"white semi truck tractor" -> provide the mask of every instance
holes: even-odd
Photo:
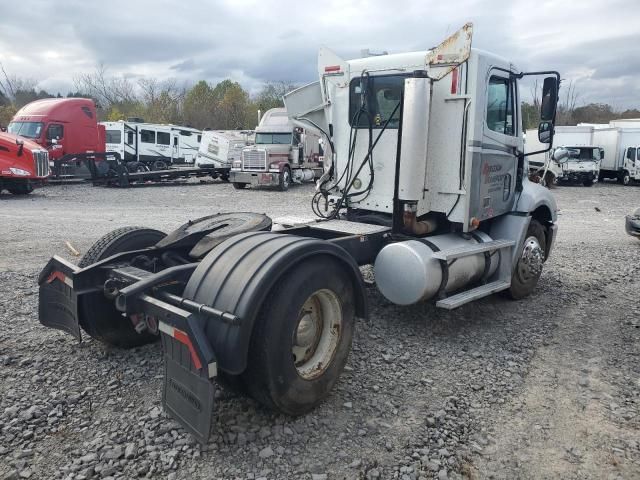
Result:
[[[310,182],[321,175],[322,171],[319,161],[321,155],[318,135],[303,127],[293,125],[290,121],[285,108],[276,108],[266,111],[255,130],[255,145],[247,147],[242,150],[241,159],[234,161],[231,166],[230,179],[236,189],[244,189],[247,185],[260,186],[276,186],[282,191],[286,191],[292,183]]]
[[[438,308],[452,309],[502,290],[519,300],[535,289],[556,237],[556,205],[550,191],[526,179],[518,83],[527,75],[543,76],[539,138],[551,148],[559,84],[558,72],[521,73],[509,60],[471,48],[472,27],[470,23],[433,50],[345,61],[323,48],[318,59],[319,81],[285,95],[287,111],[293,124],[324,136],[327,162],[312,203],[318,218],[307,221],[275,221],[259,213],[221,213],[189,221],[168,235],[158,230],[135,227],[118,229],[97,242],[76,266],[58,256],[51,259],[40,275],[40,322],[81,338],[81,330],[107,344],[130,348],[161,337],[165,364],[163,407],[202,443],[208,439],[217,380],[240,384],[260,403],[289,415],[304,415],[329,395],[347,361],[356,319],[368,317],[367,296],[359,266],[373,265],[378,290],[393,303],[404,305],[433,300]]]

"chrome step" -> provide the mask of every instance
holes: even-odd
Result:
[[[449,297],[438,301],[436,304],[437,307],[451,310],[470,302],[490,295],[497,292],[508,289],[511,283],[504,280],[497,280]]]
[[[507,248],[515,245],[515,241],[511,240],[494,240],[488,242],[478,243],[471,245],[463,245],[463,246],[437,252],[433,253],[433,258],[444,261],[452,260],[481,253]]]

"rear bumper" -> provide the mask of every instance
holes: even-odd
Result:
[[[202,443],[208,442],[214,398],[214,386],[211,379],[217,376],[217,359],[203,329],[215,314],[225,321],[237,321],[234,317],[225,313],[218,313],[206,307],[161,290],[154,291],[154,287],[166,283],[168,277],[176,277],[179,269],[184,270],[184,266],[166,269],[156,273],[134,278],[137,270],[132,267],[109,267],[98,264],[82,269],[55,255],[47,264],[39,276],[39,321],[45,326],[61,330],[81,341],[79,299],[86,293],[104,291],[105,269],[107,278],[124,278],[128,275],[133,283],[119,290],[114,300],[116,307],[129,317],[142,313],[158,320],[164,354],[165,371],[163,393],[163,404],[166,410]]]
[[[235,171],[230,171],[230,181],[233,183],[243,183],[258,186],[275,186],[279,185],[280,179],[280,173],[276,172],[257,172]]]

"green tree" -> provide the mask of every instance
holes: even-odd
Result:
[[[285,107],[282,99],[285,94],[297,88],[297,86],[291,82],[279,81],[277,82],[267,82],[254,99],[257,108],[263,113],[272,108]]]
[[[202,129],[213,126],[217,101],[214,91],[206,81],[201,80],[186,92],[184,100],[183,111],[183,116],[185,123],[194,127]]]

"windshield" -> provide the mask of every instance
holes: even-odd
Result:
[[[566,147],[569,152],[569,158],[576,161],[589,161],[600,160],[600,153],[598,149],[594,148],[586,148]]]
[[[7,128],[8,132],[13,134],[28,138],[39,138],[41,134],[43,126],[43,122],[10,122]]]
[[[292,133],[257,133],[255,141],[256,144],[285,144],[290,145],[292,140]]]

